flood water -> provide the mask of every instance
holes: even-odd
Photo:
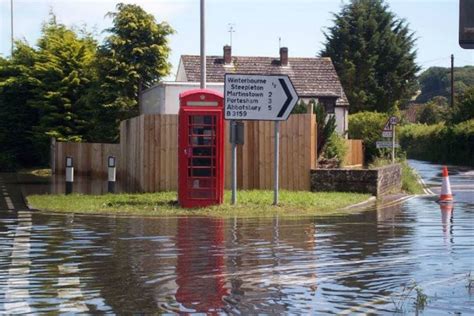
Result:
[[[269,218],[128,218],[45,214],[27,211],[0,210],[0,313],[43,313],[47,312],[76,313],[168,313],[185,312],[255,314],[317,314],[326,313],[343,314],[362,313],[391,314],[395,312],[415,313],[416,290],[409,290],[416,285],[429,298],[425,309],[418,306],[418,311],[427,315],[474,314],[474,284],[469,285],[469,272],[474,279],[474,206],[472,186],[474,182],[473,170],[453,168],[451,180],[456,201],[454,208],[438,206],[433,196],[419,196],[400,203],[387,203],[358,214],[341,217]],[[440,166],[412,161],[429,185],[440,185]]]

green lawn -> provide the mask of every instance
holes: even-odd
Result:
[[[178,206],[176,192],[164,192],[139,194],[78,195],[33,195],[27,197],[30,207],[45,211],[76,213],[157,216],[175,216],[194,215],[227,217],[232,216],[248,217],[281,215],[286,216],[319,216],[345,214],[354,210],[342,209],[352,205],[363,202],[370,198],[369,194],[329,192],[302,192],[280,191],[280,202],[278,206],[273,206],[273,191],[252,190],[254,191],[238,191],[238,205],[230,205],[230,192],[226,192],[225,201],[222,205],[195,209],[184,209]]]

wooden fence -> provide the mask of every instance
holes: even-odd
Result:
[[[75,173],[96,176],[104,176],[107,172],[107,156],[112,155],[117,156],[117,177],[124,191],[133,192],[150,192],[176,190],[178,186],[177,180],[178,170],[178,115],[143,115],[121,122],[120,129],[120,144],[76,143],[52,142],[52,171],[58,174],[64,173],[65,157],[70,156],[74,158]],[[310,114],[290,115],[288,120],[280,123],[280,188],[290,190],[310,190],[310,170],[317,168],[316,138],[317,132],[315,116]],[[237,180],[239,189],[272,189],[273,183],[274,143],[274,122],[262,121],[245,121],[245,144],[238,147],[237,156],[238,165]],[[347,166],[357,166],[363,164],[362,140],[348,140],[349,149],[345,162]],[[231,175],[231,146],[228,140],[229,125],[226,121],[225,130],[225,186],[230,189]]]
[[[140,116],[121,122],[120,129],[120,142],[121,161],[119,173],[124,176],[124,190],[132,192],[149,192],[177,190],[178,164],[178,115],[140,115]]]
[[[294,190],[310,190],[310,170],[316,167],[317,158],[316,147],[317,130],[315,116],[310,114],[300,114],[298,115],[291,115],[287,121],[281,122],[280,127],[280,145],[279,152],[280,158],[279,171],[280,179],[279,183],[281,189]],[[272,189],[274,181],[273,169],[274,165],[274,122],[266,121],[245,121],[244,145],[239,147],[237,153],[238,169],[237,176],[237,181],[239,189]],[[226,189],[231,187],[231,144],[226,140],[225,181]],[[228,123],[225,131],[229,130]]]
[[[362,140],[358,139],[348,139],[347,142],[348,147],[348,151],[346,156],[344,165],[348,167],[360,167],[364,164],[363,144]]]
[[[115,156],[119,159],[120,151],[120,144],[89,143],[57,142],[53,140],[51,143],[51,151],[53,154],[51,157],[51,166],[53,174],[63,174],[65,171],[65,160],[67,156],[72,157],[73,159],[75,174],[80,175],[103,177],[107,175],[107,160],[108,156]],[[120,159],[116,162],[120,165]]]
[[[178,115],[142,115],[122,122],[120,127],[121,155],[120,174],[126,175],[124,187],[128,191],[141,191],[148,192],[172,190],[177,190],[178,159]],[[289,120],[281,123],[280,154],[280,188],[291,190],[310,190],[310,169],[316,167],[316,121],[314,115],[304,114],[290,116]],[[273,182],[274,131],[272,122],[256,121],[245,121],[245,144],[238,147],[238,188],[243,189],[271,189]],[[225,187],[230,189],[231,161],[231,146],[228,140],[229,125],[226,121],[225,130]]]

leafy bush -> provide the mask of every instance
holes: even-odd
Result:
[[[464,94],[460,95],[452,111],[452,123],[459,123],[463,121],[474,119],[474,87],[467,90]]]
[[[302,100],[300,100],[295,106],[292,111],[291,114],[303,114],[307,113],[307,104]]]
[[[337,167],[341,167],[344,162],[346,156],[348,151],[347,144],[344,138],[335,132],[333,132],[329,138],[325,146],[323,151],[322,156],[327,159],[337,159]]]
[[[399,137],[401,146],[406,150],[409,157],[436,162],[474,166],[474,118],[456,125],[448,126],[442,123],[433,125],[417,124],[412,124],[401,127],[399,131]]]
[[[12,154],[7,152],[0,152],[0,172],[6,172],[15,171],[17,167],[17,163],[16,160],[15,155]]]
[[[382,130],[388,118],[386,114],[374,112],[360,112],[360,113],[349,115],[349,128],[348,130],[350,139],[362,139],[364,144],[364,151],[365,159],[369,162],[373,160],[377,155],[378,151],[376,147],[376,141],[380,139]]]
[[[418,121],[421,123],[432,124],[436,124],[441,122],[445,120],[447,115],[447,109],[433,102],[429,102],[422,110],[419,114],[418,117]]]
[[[316,104],[313,109],[316,115],[317,127],[318,131],[317,144],[317,153],[321,153],[327,141],[330,137],[334,133],[336,128],[336,124],[335,115],[328,116],[324,108],[321,104]]]

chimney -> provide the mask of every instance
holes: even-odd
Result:
[[[227,45],[225,45],[223,49],[224,53],[224,64],[231,64],[232,62],[231,46]]]
[[[288,48],[286,47],[281,47],[280,50],[280,65],[283,66],[288,66]]]

